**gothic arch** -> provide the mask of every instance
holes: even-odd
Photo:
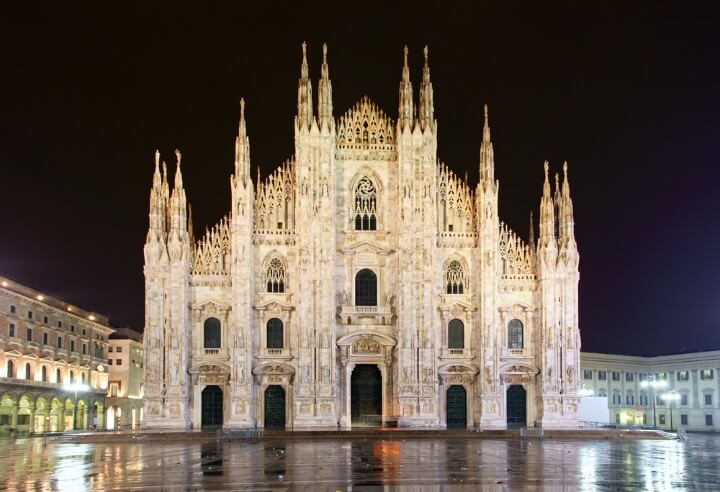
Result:
[[[469,271],[468,264],[462,256],[454,254],[446,259],[443,265],[442,272],[442,278],[443,292],[446,294],[465,294],[469,292]]]
[[[270,293],[282,293],[288,291],[289,284],[288,267],[288,263],[284,256],[278,250],[274,250],[267,254],[262,264],[262,272],[261,276],[263,289],[260,291]]]
[[[383,206],[383,187],[381,179],[374,170],[364,165],[355,175],[351,181],[348,193],[349,198],[347,202],[349,205],[349,221],[350,229],[362,231],[363,230],[381,230]]]

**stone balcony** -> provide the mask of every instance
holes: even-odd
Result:
[[[293,357],[289,348],[261,348],[259,353],[256,358],[259,359],[289,360],[293,358]]]
[[[229,359],[229,352],[227,348],[198,348],[193,352],[193,356],[195,359],[210,360],[216,360],[220,361]]]
[[[391,325],[393,314],[390,305],[367,306],[341,305],[339,308],[339,315],[341,319],[341,324],[354,325]]]
[[[507,359],[512,359],[519,358],[517,359],[527,358],[531,358],[532,354],[530,350],[526,348],[519,349],[515,349],[505,348],[502,353],[502,358]]]
[[[454,359],[472,359],[475,357],[472,350],[468,348],[455,348],[451,349],[443,348],[441,351],[440,358],[443,359],[453,360]]]

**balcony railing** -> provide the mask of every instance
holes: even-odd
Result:
[[[267,350],[267,354],[271,356],[283,355],[283,349],[281,348],[268,348]]]
[[[204,351],[205,355],[217,355],[220,353],[220,349],[218,348],[205,348]]]
[[[524,357],[528,355],[526,349],[522,348],[509,348],[505,350],[505,356],[508,357]]]
[[[344,323],[351,324],[361,324],[360,318],[369,319],[375,318],[373,324],[389,324],[392,317],[391,307],[387,305],[361,306],[355,305],[342,305],[340,308],[340,314]]]

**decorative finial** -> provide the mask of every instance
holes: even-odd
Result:
[[[563,168],[564,176],[564,180],[567,181],[567,172],[568,166],[567,161],[564,161]]]
[[[241,120],[244,120],[244,106],[245,108],[244,98],[241,97],[240,102],[240,116]]]
[[[546,182],[548,180],[549,164],[550,163],[546,160],[544,163],[544,168]]]
[[[327,51],[327,44],[325,43],[323,43],[323,63],[326,63]]]
[[[159,150],[156,150],[155,153],[155,167],[158,168],[159,166],[160,158],[160,154]]]
[[[180,167],[181,161],[181,152],[178,150],[180,149],[175,149],[176,160],[177,162],[177,166]]]
[[[409,51],[407,45],[405,45],[404,48],[404,67],[408,67],[408,53]]]
[[[428,64],[428,60],[429,50],[427,45],[423,48],[425,62],[426,66]]]
[[[484,117],[485,123],[487,126],[488,120],[488,105],[486,104],[484,104]]]
[[[303,62],[306,62],[306,46],[307,46],[305,41],[303,41],[302,44]]]

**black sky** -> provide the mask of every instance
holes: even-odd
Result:
[[[395,118],[403,45],[409,45],[414,88],[418,90],[423,46],[428,43],[439,131],[439,157],[461,176],[468,169],[472,185],[476,182],[483,102],[489,103],[502,218],[526,238],[529,211],[538,207],[545,158],[558,171],[563,160],[569,160],[581,262],[581,329],[584,351],[649,354],[720,348],[720,217],[718,204],[720,169],[720,11],[718,2],[498,2],[378,4],[338,2],[322,7],[302,2],[196,2],[190,7],[152,2],[137,3],[13,2],[0,2],[0,198],[0,273],[109,316],[113,322],[143,328],[142,247],[146,233],[148,197],[155,148],[173,163],[172,149],[182,149],[184,181],[193,206],[196,235],[227,213],[239,98],[245,97],[253,163],[267,173],[291,155],[301,41],[307,40],[312,77],[318,80],[321,43],[327,41],[336,117],[365,93]]]

